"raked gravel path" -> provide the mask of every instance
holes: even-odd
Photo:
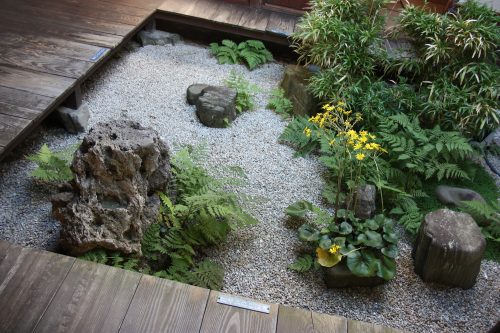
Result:
[[[319,273],[298,274],[285,268],[294,260],[299,243],[294,230],[287,225],[284,210],[291,203],[304,198],[319,204],[322,185],[321,168],[316,158],[293,158],[294,150],[276,142],[286,124],[281,118],[265,108],[269,91],[278,85],[284,66],[277,63],[268,64],[250,72],[243,66],[219,65],[206,48],[193,45],[180,45],[173,47],[145,47],[114,60],[86,85],[84,97],[91,111],[90,125],[118,118],[129,118],[156,129],[171,147],[178,144],[205,144],[209,152],[206,164],[215,170],[221,165],[237,165],[244,169],[249,183],[241,190],[247,194],[268,198],[253,210],[253,215],[260,220],[260,224],[233,233],[226,244],[207,255],[223,265],[226,271],[224,291],[266,301],[284,304],[405,329],[415,332],[486,332],[500,316],[500,266],[484,260],[476,286],[470,290],[453,289],[424,284],[413,271],[410,240],[405,238],[401,241],[397,277],[383,286],[372,288],[326,290]],[[23,245],[52,249],[57,242],[58,224],[50,215],[49,189],[30,180],[27,174],[34,166],[21,157],[35,151],[46,141],[53,148],[60,148],[77,142],[78,136],[65,134],[61,129],[44,127],[0,165],[0,238]],[[185,102],[185,89],[193,83],[221,84],[231,70],[235,70],[260,87],[263,92],[259,94],[257,110],[241,115],[229,129],[210,129],[203,126],[197,120],[194,109]]]

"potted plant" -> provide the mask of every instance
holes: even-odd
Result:
[[[335,223],[334,216],[306,201],[300,201],[287,208],[287,214],[292,217],[304,219],[309,213],[313,213],[314,218],[301,226],[298,230],[299,237],[302,241],[312,244],[315,249],[314,260],[312,255],[299,259],[298,263],[310,262],[309,268],[314,264],[324,268],[324,276],[325,282],[329,288],[355,286],[373,286],[381,284],[393,278],[396,272],[396,264],[395,259],[398,253],[397,244],[399,238],[394,229],[394,221],[380,214],[371,219],[359,219],[355,217],[353,212],[345,210],[339,210],[337,216],[339,220]],[[297,266],[291,265],[292,270],[295,266],[300,270],[305,270],[305,266]]]

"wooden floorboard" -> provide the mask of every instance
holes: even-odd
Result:
[[[0,86],[0,97],[1,102],[12,105],[30,109],[40,110],[42,111],[46,109],[54,102],[54,98],[49,97],[20,90],[13,88],[4,87]]]
[[[345,318],[312,312],[312,319],[314,328],[316,333],[348,333],[348,320]],[[364,333],[370,333],[369,331]]]
[[[0,112],[0,133],[3,133],[0,136],[0,145],[6,146],[12,141],[27,127],[32,123],[32,120],[10,115],[5,114]]]
[[[163,279],[155,278],[151,276],[144,275],[141,280],[121,328],[120,332],[134,333],[145,332],[143,333],[156,332],[176,332],[195,333],[199,332],[209,293],[208,290]]]
[[[278,312],[278,306],[275,304],[270,304],[270,314],[258,312],[217,303],[217,297],[220,292],[211,291],[204,317],[202,327],[199,333],[211,333],[215,332],[226,333],[232,332],[249,333],[259,332],[262,333],[272,333],[276,332]]]
[[[311,311],[300,309],[288,307],[280,305],[279,307],[277,327],[276,333],[315,333],[313,324]],[[322,333],[318,331],[317,333]]]
[[[58,255],[52,253],[36,251],[26,248],[22,248],[10,245],[6,246],[4,241],[0,241],[1,245],[0,250],[2,252],[0,264],[0,332],[31,332],[34,328],[75,261],[74,258]]]
[[[0,102],[0,114],[5,115],[16,117],[24,119],[33,120],[37,118],[42,112],[41,110],[31,109],[2,102]],[[1,137],[0,140],[1,142]]]
[[[133,296],[141,278],[141,274],[122,270],[108,266],[77,260],[59,289],[50,305],[39,322],[34,332],[38,333],[93,332],[118,332],[118,331],[128,309]]]

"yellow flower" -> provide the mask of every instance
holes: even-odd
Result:
[[[354,150],[357,150],[362,149],[363,146],[362,143],[359,142],[354,145]]]
[[[362,161],[365,157],[366,156],[362,153],[358,153],[356,156],[356,159],[360,161]]]
[[[335,244],[331,246],[329,250],[329,253],[334,254],[335,254],[339,251],[341,247],[339,245]]]
[[[310,129],[307,127],[306,127],[303,132],[307,137],[310,137],[311,135],[311,129]]]
[[[332,146],[335,144],[335,140],[334,139],[330,139],[332,140],[329,140],[329,145]]]

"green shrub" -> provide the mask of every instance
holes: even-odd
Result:
[[[285,97],[285,91],[281,88],[276,88],[271,92],[271,96],[268,102],[267,108],[274,110],[278,114],[285,118],[292,116],[293,109],[293,105],[292,101]]]
[[[216,56],[220,64],[236,64],[242,62],[246,64],[250,70],[252,70],[260,65],[273,60],[272,54],[268,51],[263,43],[257,40],[248,40],[237,44],[230,40],[223,40],[220,45],[217,43],[211,43],[210,47],[212,54]]]
[[[248,202],[251,198],[229,192],[226,187],[243,183],[244,174],[237,168],[228,168],[225,172],[232,172],[232,177],[219,179],[209,175],[205,169],[196,164],[198,151],[185,148],[176,153],[172,161],[172,165],[177,187],[177,202],[173,201],[163,193],[159,193],[161,204],[158,222],[152,224],[145,230],[141,244],[143,256],[139,258],[129,258],[117,253],[108,254],[103,250],[95,250],[87,253],[80,258],[97,262],[110,264],[117,267],[139,271],[157,276],[212,289],[221,289],[223,279],[223,269],[216,264],[208,260],[198,261],[200,255],[206,247],[217,245],[225,241],[227,235],[232,229],[249,225],[258,222],[251,216],[241,209],[240,202]]]
[[[432,125],[440,125],[447,130],[458,130],[468,137],[481,139],[489,132],[500,124],[500,120],[495,110],[499,108],[500,70],[497,65],[498,49],[500,42],[500,19],[493,10],[473,0],[468,0],[457,8],[457,12],[444,14],[430,13],[420,7],[408,6],[401,14],[400,32],[412,38],[416,51],[416,58],[405,58],[388,64],[388,70],[407,76],[419,87],[419,93],[424,101],[421,116],[423,121]]]
[[[311,78],[309,87],[315,96],[328,101],[345,100],[349,105],[352,100],[351,95],[357,91],[369,85],[374,79],[377,64],[384,61],[385,57],[381,35],[384,19],[381,14],[384,4],[384,0],[311,0],[310,4],[312,9],[304,14],[297,25],[297,30],[292,34],[293,46],[299,57],[300,62],[319,66],[322,70]]]
[[[225,82],[225,84],[227,87],[235,89],[237,92],[236,105],[236,109],[239,114],[245,111],[252,111],[255,107],[255,96],[260,90],[258,86],[254,84],[252,84],[243,77],[244,76],[233,71],[231,71],[230,75]]]
[[[38,167],[30,173],[32,177],[40,180],[49,182],[52,181],[69,181],[73,179],[73,175],[70,166],[75,151],[79,145],[73,146],[58,152],[51,151],[47,144],[43,144],[38,153],[27,156],[27,159],[36,163]]]

